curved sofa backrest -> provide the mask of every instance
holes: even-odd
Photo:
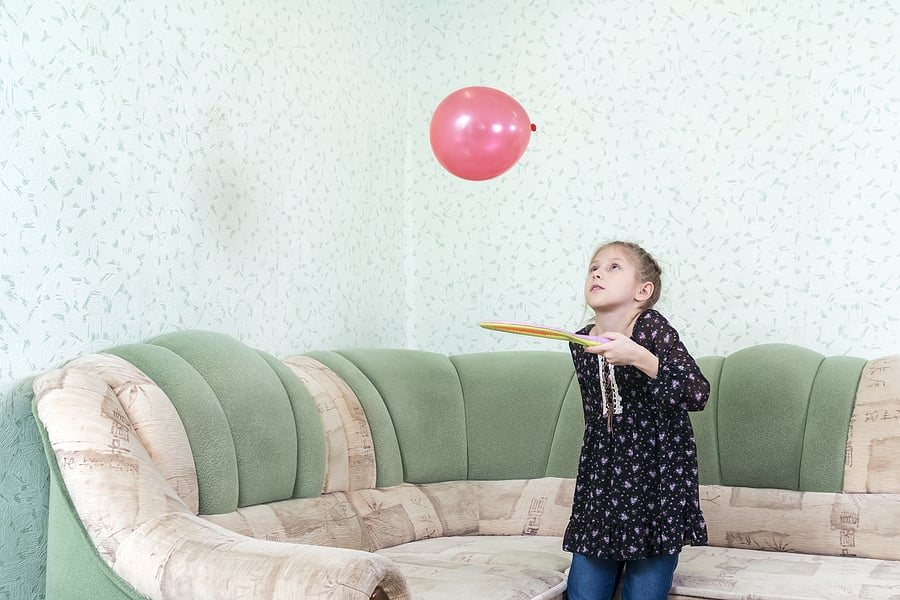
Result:
[[[744,349],[725,357],[705,357],[698,359],[699,366],[712,385],[710,398],[705,411],[691,414],[697,440],[701,484],[707,484],[806,491],[841,492],[843,484],[845,454],[850,420],[865,359],[845,356],[827,357],[805,348],[786,344],[765,344]]]
[[[312,352],[306,355],[333,369],[353,390],[366,412],[375,450],[378,486],[458,480],[524,479],[548,476],[574,477],[583,428],[580,400],[570,356],[560,352],[498,352],[450,356],[411,350],[357,349],[332,352]]]
[[[307,390],[282,362],[222,334],[204,331],[183,331],[157,337],[146,343],[116,347],[106,351],[128,361],[149,376],[168,396],[184,425],[196,467],[200,514],[218,514],[231,512],[240,507],[298,497],[312,497],[321,493],[325,473],[324,436],[315,404]]]
[[[181,331],[156,337],[145,343],[115,347],[105,352],[132,363],[164,391],[182,422],[195,466],[199,514],[208,515],[230,513],[238,508],[359,487],[344,471],[368,471],[351,449],[343,462],[328,454],[342,444],[368,444],[374,454],[375,486],[387,487],[404,483],[427,483],[473,479],[528,479],[548,476],[574,477],[583,429],[580,395],[569,355],[561,352],[510,352],[448,356],[415,350],[357,349],[306,354],[313,364],[294,359],[279,360],[225,335],[207,331]],[[365,414],[361,421],[346,420],[335,434],[323,421],[320,391],[308,377],[316,366],[330,371],[351,396],[336,399],[344,407],[357,404]]]

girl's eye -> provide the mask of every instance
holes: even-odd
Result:
[[[611,270],[616,270],[620,269],[620,265],[617,263],[613,263],[610,267]]]

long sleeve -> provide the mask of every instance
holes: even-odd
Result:
[[[700,411],[705,407],[710,391],[710,385],[694,359],[681,341],[678,333],[661,314],[655,311],[648,311],[640,322],[639,330],[635,332],[636,341],[644,345],[658,357],[659,365],[657,377],[651,385],[651,392],[661,407],[675,407],[689,411]]]

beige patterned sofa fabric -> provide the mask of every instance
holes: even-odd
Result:
[[[900,494],[900,468],[896,465],[900,454],[900,354],[869,361],[863,371],[851,420],[847,446],[844,479],[844,491],[854,493],[883,493]]]
[[[721,600],[896,600],[900,587],[900,563],[870,559],[806,554],[780,553],[756,550],[715,547],[710,546],[701,548],[687,547],[682,551],[668,600],[695,600],[699,598]]]
[[[107,368],[115,357],[91,356],[80,361],[77,366],[48,373],[37,380],[35,386],[38,412],[47,431],[68,492],[88,533],[104,559],[111,565],[115,565],[119,546],[140,525],[157,517],[175,512],[193,513],[162,474],[142,443],[128,414],[111,387],[98,373],[116,372]],[[140,390],[139,386],[118,386],[120,390]],[[184,481],[181,477],[175,477],[176,484]],[[98,371],[82,370],[97,367]]]
[[[328,547],[281,543],[245,537],[193,516],[173,513],[148,522],[122,545],[123,560],[116,570],[140,591],[152,598],[171,600],[210,597],[209,590],[216,590],[215,600],[295,600],[299,598],[367,600],[379,585],[392,599],[407,600],[410,596],[405,579],[395,564],[387,558],[368,552]]]
[[[575,482],[572,478],[547,478],[528,480],[488,481],[474,482],[478,489],[479,509],[479,535],[499,536],[510,535],[563,536],[571,513]]]
[[[865,557],[900,561],[900,494],[841,494],[717,486],[701,486],[701,505],[708,525],[710,545],[716,546],[783,552]]]
[[[431,484],[404,484],[387,488],[360,490],[347,494],[359,517],[367,529],[371,543],[369,550],[374,551],[422,539],[446,536],[473,534],[478,530],[478,505],[475,501],[475,489],[471,482],[460,481]]]
[[[289,500],[240,508],[231,513],[202,516],[206,520],[237,533],[254,538],[280,542],[296,543],[362,550],[369,550],[372,546],[368,531],[362,524],[345,492],[334,492],[314,498]]]
[[[112,389],[133,426],[136,433],[158,469],[190,510],[196,514],[198,510],[199,495],[197,475],[189,441],[181,420],[171,401],[159,386],[135,366],[120,357],[110,354],[93,354],[71,361],[66,368],[79,370],[97,375]]]
[[[321,417],[325,433],[327,456],[326,478],[323,492],[348,491],[373,488],[376,481],[376,470],[374,448],[368,422],[359,400],[350,388],[336,373],[320,362],[301,355],[288,358],[283,361],[303,383],[314,398]]]

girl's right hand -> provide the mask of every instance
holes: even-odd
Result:
[[[659,364],[658,358],[646,348],[637,343],[628,336],[619,332],[604,332],[599,336],[609,338],[610,341],[597,345],[584,347],[586,352],[603,356],[610,365],[633,365],[653,379],[657,376]]]

